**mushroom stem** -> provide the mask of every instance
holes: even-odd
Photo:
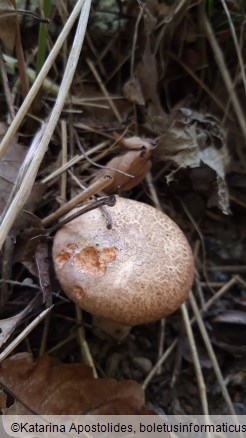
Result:
[[[93,324],[96,329],[98,329],[102,330],[113,338],[119,340],[117,341],[122,341],[129,333],[132,327],[131,326],[127,326],[122,324],[110,321],[104,318],[98,317],[93,316]]]

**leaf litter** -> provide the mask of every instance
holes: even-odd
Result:
[[[52,365],[52,359],[47,356],[39,358],[37,362],[34,362],[32,356],[28,353],[20,353],[2,362],[0,370],[0,382],[14,394],[16,400],[14,404],[8,408],[4,407],[4,413],[14,415],[26,415],[33,413],[40,415],[117,415],[126,415],[130,414],[141,415],[154,413],[145,407],[144,392],[140,385],[136,382],[128,380],[120,382],[110,378],[94,379],[91,368],[82,364],[66,364]]]
[[[173,180],[176,173],[183,168],[193,168],[205,165],[211,168],[215,172],[216,177],[218,200],[218,205],[224,214],[230,214],[229,197],[226,180],[226,167],[229,163],[229,157],[226,145],[226,140],[224,132],[218,121],[211,114],[205,114],[186,108],[181,108],[178,110],[174,110],[170,118],[170,125],[166,131],[158,137],[157,154],[159,159],[164,161],[170,159],[177,165],[177,169],[174,170],[166,176],[168,184]]]

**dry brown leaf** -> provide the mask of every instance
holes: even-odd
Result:
[[[0,41],[2,42],[4,49],[8,54],[12,54],[14,48],[15,42],[15,37],[17,28],[16,25],[16,20],[17,20],[16,16],[4,16],[4,13],[15,12],[16,4],[16,2],[12,0],[0,0],[0,19],[1,17],[0,26]]]
[[[46,356],[39,358],[37,362],[33,361],[31,354],[27,353],[20,353],[7,359],[1,364],[0,371],[0,382],[17,398],[13,406],[4,409],[4,413],[9,414],[16,414],[23,415],[32,413],[36,413],[42,415],[83,415],[88,414],[123,415],[154,414],[154,412],[147,409],[144,405],[144,391],[138,383],[130,380],[118,381],[110,378],[94,379],[90,368],[82,364],[61,364],[56,366],[52,366],[50,357]]]
[[[139,25],[137,41],[136,60],[134,71],[134,77],[131,77],[124,87],[124,92],[127,99],[131,102],[141,105],[148,104],[150,110],[152,114],[163,114],[163,111],[157,90],[158,77],[156,61],[156,57],[153,53],[150,40],[156,24],[159,5],[159,2],[155,0],[147,0],[143,6],[143,15]]]
[[[123,92],[126,99],[130,102],[141,106],[145,105],[145,102],[138,79],[136,78],[135,78],[126,82],[123,88]]]
[[[151,158],[152,152],[155,146],[152,140],[147,138],[133,137],[120,139],[120,137],[114,136],[119,139],[118,143],[126,149],[130,149],[129,151],[120,156],[115,157],[108,162],[103,170],[97,172],[96,177],[97,179],[109,173],[114,179],[113,183],[104,190],[108,195],[130,190],[139,184],[144,178],[146,174],[151,168]]]
[[[225,135],[218,121],[211,114],[205,114],[186,108],[180,108],[172,113],[171,122],[168,129],[159,137],[157,149],[157,155],[160,160],[172,160],[178,167],[167,176],[167,183],[171,182],[174,178],[175,173],[182,168],[191,168],[200,167],[202,163],[206,165],[214,171],[216,175],[218,201],[218,205],[224,214],[229,214],[229,199],[227,187],[225,179],[225,170],[228,163],[228,155],[226,145]]]

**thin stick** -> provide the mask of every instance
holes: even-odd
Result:
[[[186,332],[188,339],[192,357],[196,375],[198,385],[199,389],[201,402],[204,416],[209,414],[208,409],[208,404],[206,391],[206,387],[201,368],[199,360],[198,352],[197,350],[195,341],[187,309],[185,304],[184,302],[181,306],[181,311],[183,319]]]
[[[50,312],[53,307],[52,305],[50,308],[46,309],[37,316],[13,341],[7,347],[0,355],[0,363],[5,359],[6,359],[9,354],[21,343],[36,326],[40,323],[42,319],[44,319],[49,312]]]
[[[230,15],[230,13],[226,3],[225,0],[220,0],[222,4],[228,19],[228,22],[230,27],[231,33],[234,43],[239,62],[240,69],[245,92],[246,92],[246,80],[244,63],[242,55],[240,49],[236,33],[234,25]]]
[[[61,174],[79,162],[85,159],[86,158],[82,155],[76,155],[70,160],[65,164],[58,169],[57,169],[49,175],[42,179],[40,183],[46,184]],[[109,141],[105,141],[100,143],[94,147],[90,149],[87,153],[87,155],[90,155],[108,145]]]
[[[79,209],[74,213],[64,218],[59,222],[47,229],[45,229],[45,235],[48,235],[55,232],[59,229],[73,220],[77,218],[86,213],[98,208],[100,208],[105,205],[112,207],[116,204],[116,199],[114,195],[109,196],[101,198],[80,209]],[[107,228],[111,228],[111,223],[109,222],[107,226]],[[33,238],[38,237],[37,235]]]
[[[215,293],[215,295],[210,298],[205,304],[202,310],[203,312],[207,310],[210,307],[219,299],[238,281],[237,276],[235,276],[232,278],[223,286]]]
[[[233,272],[242,273],[246,273],[246,265],[224,265],[220,266],[221,265],[217,266],[211,266],[207,267],[207,270],[213,272],[220,272],[218,271],[225,272]]]
[[[140,10],[138,15],[137,18],[134,30],[133,40],[132,47],[131,53],[132,52],[131,58],[130,71],[130,75],[131,79],[134,79],[134,72],[135,56],[136,46],[137,42],[138,32],[140,22],[143,15],[143,8],[141,4],[140,6]]]
[[[68,336],[64,339],[58,343],[56,343],[56,345],[48,350],[46,352],[47,355],[51,355],[52,354],[68,343],[69,343],[76,338],[76,334],[74,333]]]
[[[169,356],[177,345],[178,340],[177,337],[165,352],[164,352],[162,357],[157,362],[144,381],[143,385],[142,385],[145,390],[147,386],[150,382],[156,373],[160,364],[164,363],[164,362]],[[240,277],[236,276],[235,276],[233,281],[231,280],[217,292],[213,298],[212,298],[205,304],[204,309],[201,309],[200,312],[207,310],[213,305],[215,301],[219,298],[233,285],[235,281],[241,281]],[[191,323],[192,325],[195,321],[195,317],[191,319]]]
[[[42,220],[43,227],[45,227],[58,220],[58,219],[66,214],[78,205],[91,197],[108,186],[113,182],[113,177],[106,175],[96,181],[81,193],[62,206],[57,210]]]
[[[97,71],[93,63],[88,59],[86,59],[86,61],[98,84],[102,92],[107,99],[108,102],[119,123],[122,123],[122,119],[120,114],[118,110],[110,96]]]
[[[232,80],[229,73],[225,63],[223,54],[221,49],[217,41],[215,36],[211,25],[205,14],[203,21],[205,32],[210,44],[214,54],[215,59],[217,63],[220,73],[222,77],[228,93],[230,97],[235,113],[238,119],[238,122],[240,126],[245,139],[246,139],[246,126],[244,114],[242,108],[235,91]]]
[[[161,358],[157,361],[155,365],[145,379],[142,385],[142,388],[145,390],[148,385],[156,373],[157,371],[173,351],[175,348],[177,344],[177,340],[176,338],[163,354]]]
[[[58,121],[69,91],[76,69],[82,47],[88,19],[91,1],[92,0],[85,0],[82,5],[80,17],[77,29],[67,64],[63,77],[57,99],[52,111],[40,144],[38,146],[36,153],[35,160],[32,161],[23,178],[22,183],[3,219],[1,227],[0,242],[0,250],[17,216],[23,207],[28,197],[37,174],[38,170],[48,146]],[[80,4],[80,0],[75,7]]]
[[[92,368],[94,378],[98,377],[93,358],[87,342],[86,340],[84,327],[83,326],[82,312],[78,305],[75,306],[76,310],[76,320],[78,324],[78,337],[81,353],[82,360],[88,365]]]
[[[63,121],[62,119],[61,124],[62,144],[62,165],[66,164],[67,162],[67,125],[64,119]],[[61,176],[61,198],[63,201],[64,202],[66,201],[67,183],[67,173],[65,172],[63,172]]]
[[[196,74],[196,73],[187,66],[182,60],[177,57],[174,53],[170,52],[169,55],[197,82],[201,88],[205,90],[205,91],[208,95],[223,112],[225,111],[225,106],[222,102],[209,88]],[[232,121],[233,119],[229,114],[228,118]]]
[[[191,305],[201,334],[209,356],[211,361],[213,365],[214,370],[220,386],[222,394],[225,400],[231,415],[236,415],[229,393],[226,386],[215,354],[205,326],[200,314],[200,312],[192,292],[190,292],[189,296],[189,300]]]
[[[158,360],[162,357],[164,348],[165,340],[165,332],[166,320],[167,319],[163,318],[160,320],[159,327],[159,336],[158,349],[157,358]],[[157,371],[157,374],[160,375],[162,371],[162,370],[161,366]]]
[[[49,78],[45,78],[41,86],[41,88],[45,89],[48,93],[53,95],[55,96],[58,94],[59,88],[56,83]],[[11,56],[4,54],[3,53],[3,58],[7,66],[7,67],[11,74],[14,74],[14,71],[18,64],[18,63],[17,59]],[[30,82],[34,83],[36,79],[36,74],[35,70],[29,67],[26,67],[26,73]]]
[[[28,78],[26,70],[26,66],[25,61],[21,38],[19,22],[16,16],[15,22],[16,32],[15,43],[16,57],[17,55],[18,65],[19,75],[20,79],[21,89],[23,99],[25,98],[29,90],[29,85]]]
[[[45,354],[49,332],[51,316],[50,312],[46,317],[44,325],[44,329],[42,335],[39,351],[39,357],[43,356]]]
[[[157,192],[155,188],[151,172],[147,172],[145,179],[147,183],[151,198],[155,206],[158,210],[163,211],[163,209],[159,200]],[[157,358],[158,360],[162,357],[165,339],[165,318],[162,318],[160,322],[159,331],[159,338],[158,353]],[[161,367],[159,367],[156,372],[157,374],[161,374]]]

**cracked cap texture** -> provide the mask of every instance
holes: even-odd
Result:
[[[116,205],[107,209],[112,218],[113,226],[111,230],[106,228],[106,220],[103,212],[99,209],[89,212],[70,222],[57,232],[54,240],[53,251],[53,260],[57,277],[64,291],[71,300],[77,303],[83,309],[96,316],[129,326],[155,321],[174,312],[186,298],[192,284],[194,276],[194,263],[191,249],[182,231],[168,216],[149,205],[132,200],[118,197]]]

